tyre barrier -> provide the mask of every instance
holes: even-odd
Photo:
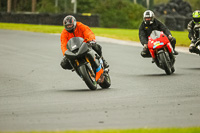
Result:
[[[165,24],[170,30],[179,31],[185,31],[183,30],[187,29],[187,25],[191,19],[192,18],[187,18],[183,16],[180,15],[176,16],[170,16],[168,15],[164,17],[165,19]]]

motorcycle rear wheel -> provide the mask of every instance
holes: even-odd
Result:
[[[174,65],[171,69],[171,72],[174,73],[175,71]]]
[[[89,69],[84,65],[83,65],[79,67],[79,69],[81,73],[83,79],[86,84],[89,88],[91,90],[96,90],[97,88],[97,83],[94,76],[93,78],[92,75]]]

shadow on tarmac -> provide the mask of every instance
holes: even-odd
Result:
[[[184,68],[182,69],[191,70],[200,70],[200,68]]]
[[[55,90],[58,92],[88,92],[92,91],[90,92],[99,91],[104,91],[112,89],[112,88],[105,89],[99,88],[98,88],[95,90],[90,90],[89,88],[87,89],[73,89],[59,90]]]

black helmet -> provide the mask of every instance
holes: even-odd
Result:
[[[144,12],[143,17],[144,23],[148,25],[153,24],[154,18],[154,13],[150,10],[148,10]]]
[[[194,11],[192,15],[193,15],[193,19],[195,23],[200,23],[200,10],[195,10],[197,11]]]
[[[73,16],[69,15],[65,17],[63,21],[63,25],[64,25],[66,30],[71,33],[72,32],[73,32],[76,27],[76,20]]]

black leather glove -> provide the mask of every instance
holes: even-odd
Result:
[[[92,41],[88,42],[92,45],[97,43],[95,41]]]
[[[148,48],[148,44],[144,44],[143,47],[144,48],[148,49],[146,48]]]
[[[92,47],[97,43],[94,41],[90,41],[89,43],[88,41],[88,46],[91,47]]]
[[[173,38],[172,35],[169,35],[168,38],[170,40],[174,39]]]
[[[196,39],[192,37],[191,39],[192,43],[196,43],[197,40]]]

